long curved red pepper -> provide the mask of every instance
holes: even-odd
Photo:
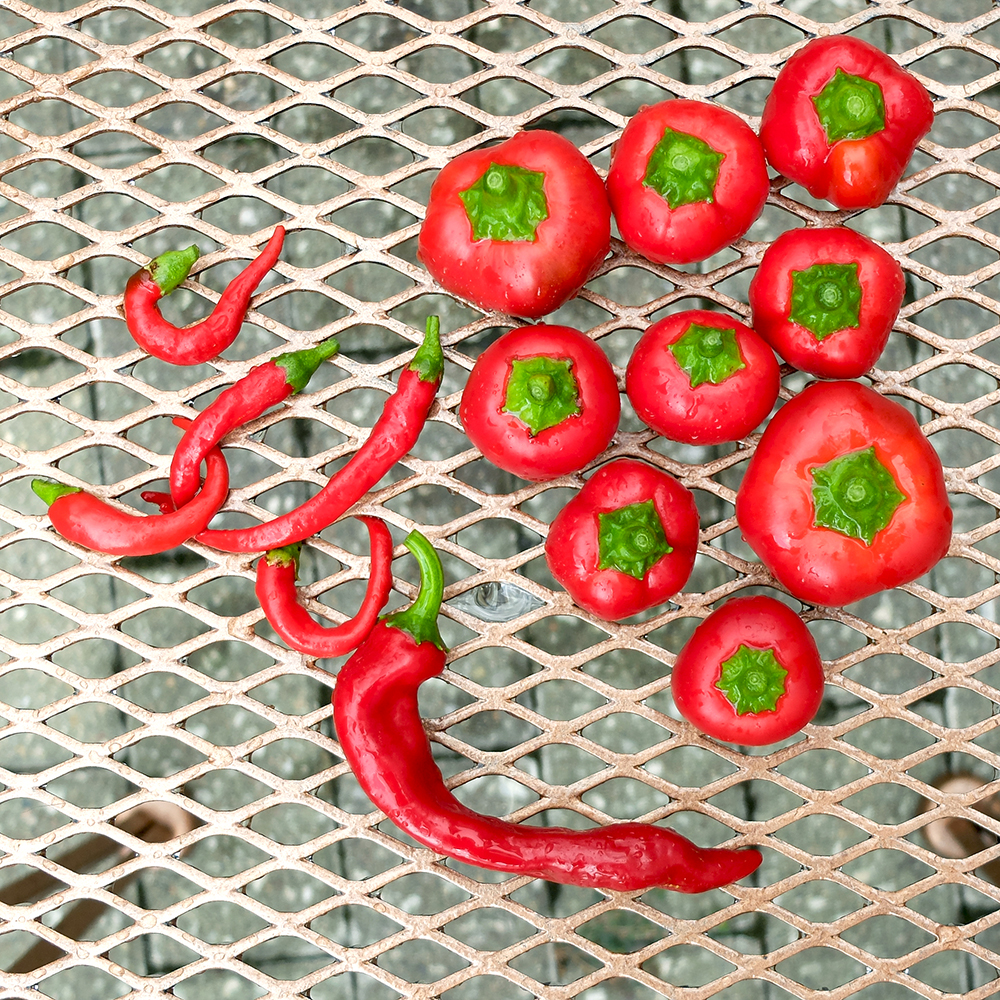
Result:
[[[405,541],[421,566],[421,590],[410,608],[383,619],[338,674],[333,701],[336,730],[344,755],[369,798],[403,831],[435,851],[479,867],[548,879],[555,882],[630,892],[657,886],[695,893],[724,885],[750,874],[763,860],[758,850],[702,849],[670,829],[643,823],[618,823],[589,831],[521,825],[479,814],[461,804],[446,786],[432,753],[418,710],[417,689],[422,682],[442,672],[446,654],[435,624],[444,588],[440,560],[428,540],[415,531]]]
[[[170,478],[171,494],[174,505],[179,508],[191,499],[198,487],[200,465],[211,448],[218,444],[227,433],[251,420],[304,387],[322,362],[337,353],[339,346],[335,338],[329,338],[313,348],[281,354],[251,369],[249,373],[224,391],[199,415],[178,444],[171,463]]]
[[[41,479],[32,481],[33,491],[49,505],[49,517],[56,531],[69,540],[93,550],[112,555],[150,555],[167,551],[189,540],[205,527],[226,499],[229,483],[228,466],[220,448],[214,448],[207,454],[207,475],[200,492],[191,502],[174,511],[157,515],[133,514],[112,506],[92,494],[73,487]],[[173,422],[180,427],[189,427],[190,421],[178,417]]]
[[[371,569],[367,589],[359,611],[354,617],[334,627],[323,626],[316,622],[299,602],[295,586],[300,544],[270,551],[258,561],[255,592],[268,621],[283,640],[292,648],[313,657],[334,657],[346,654],[357,647],[370,633],[376,624],[380,610],[386,605],[392,585],[392,537],[384,521],[368,516],[359,516],[368,529],[371,547]]]
[[[253,292],[278,259],[285,235],[285,228],[278,225],[263,250],[224,290],[210,315],[206,319],[186,327],[178,327],[163,318],[156,303],[183,282],[200,253],[197,246],[161,254],[128,279],[124,296],[124,309],[126,325],[138,345],[157,358],[178,365],[196,365],[214,358],[231,345],[241,329]]]

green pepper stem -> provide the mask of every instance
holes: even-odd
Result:
[[[339,350],[338,341],[332,337],[311,348],[283,354],[274,358],[273,363],[286,369],[286,381],[294,393],[301,391],[309,381],[322,362],[335,355]]]
[[[440,558],[431,543],[419,531],[412,531],[403,542],[417,560],[421,575],[421,584],[416,598],[409,608],[384,617],[384,624],[407,631],[418,643],[431,642],[442,650],[446,649],[437,626],[437,619],[442,601],[444,588],[443,570]]]
[[[31,484],[32,490],[45,502],[47,506],[51,506],[58,498],[72,494],[82,492],[82,489],[43,479],[34,479]]]
[[[293,565],[297,571],[301,549],[301,543],[295,543],[281,548],[272,549],[266,553],[265,558],[269,566],[286,566]]]
[[[146,268],[152,279],[160,289],[161,296],[167,296],[186,279],[191,268],[200,256],[200,251],[196,245],[192,245],[185,249],[174,251],[168,251],[151,260]]]
[[[443,371],[443,355],[440,343],[440,320],[435,314],[427,317],[424,338],[409,366],[410,370],[417,372],[421,381],[428,382],[436,382],[441,378]]]

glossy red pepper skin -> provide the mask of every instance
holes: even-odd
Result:
[[[45,493],[62,495],[49,502],[49,517],[56,531],[67,539],[92,550],[111,555],[143,556],[165,552],[189,540],[205,527],[224,502],[228,493],[229,477],[228,467],[220,449],[214,448],[207,454],[207,476],[200,492],[185,506],[175,511],[158,515],[133,514],[107,504],[92,494],[83,491],[61,492],[68,489],[42,480],[34,480],[33,489],[46,500]],[[180,427],[187,427],[191,422],[178,418],[173,422]]]
[[[606,185],[619,231],[628,246],[654,262],[673,264],[703,260],[742,237],[761,213],[770,187],[762,145],[753,130],[732,112],[716,104],[693,100],[673,99],[642,108],[626,125],[622,135],[614,146]],[[694,201],[671,208],[667,200],[653,187],[643,183],[652,152],[663,138],[666,128],[700,139],[723,156],[711,199]]]
[[[621,401],[614,369],[601,348],[585,334],[570,327],[540,324],[508,331],[486,349],[477,360],[467,380],[460,407],[460,419],[469,438],[491,463],[528,481],[540,482],[578,471],[603,452],[610,443],[619,424]],[[542,357],[568,362],[578,389],[578,412],[535,434],[519,415],[504,410],[514,363]]]
[[[441,170],[431,189],[427,212],[418,239],[418,257],[443,288],[483,308],[528,318],[538,318],[558,308],[576,294],[599,267],[610,250],[610,209],[603,181],[580,151],[570,141],[551,131],[532,130],[519,133],[499,145],[460,154]],[[548,215],[537,227],[534,240],[476,239],[461,194],[485,175],[492,163],[543,173]]]
[[[545,557],[551,573],[579,606],[606,620],[616,621],[667,601],[683,588],[691,573],[699,544],[699,516],[692,493],[672,476],[643,462],[632,459],[618,459],[598,469],[576,496],[569,501],[552,522],[545,544]],[[674,550],[657,559],[640,578],[615,568],[601,568],[601,515],[652,501],[668,545]]]
[[[388,528],[382,520],[368,516],[359,516],[368,529],[371,547],[371,569],[365,596],[357,615],[334,627],[324,626],[316,622],[299,602],[296,584],[298,561],[298,546],[270,551],[258,561],[255,592],[268,621],[278,634],[291,648],[312,657],[336,657],[352,651],[369,635],[389,597],[392,585],[392,539]]]
[[[197,488],[199,469],[205,455],[231,431],[250,421],[304,387],[321,362],[338,352],[337,340],[330,338],[314,348],[280,355],[251,369],[249,373],[224,391],[197,417],[176,448],[171,464],[170,479],[172,500],[177,508],[188,502]]]
[[[789,607],[768,596],[748,596],[729,599],[700,624],[677,657],[671,675],[671,693],[681,715],[708,736],[731,743],[756,746],[777,742],[794,735],[813,719],[820,706],[824,689],[824,672],[817,645],[802,619]],[[778,696],[774,708],[740,714],[719,685],[724,663],[739,653],[741,645],[753,650],[770,650],[786,674],[781,683],[785,690]]]
[[[643,823],[619,823],[588,831],[517,824],[477,813],[458,802],[446,785],[433,757],[417,704],[418,685],[442,672],[446,654],[433,624],[440,599],[428,601],[427,555],[420,557],[424,584],[413,607],[419,610],[417,617],[393,616],[380,622],[338,674],[333,700],[335,728],[345,757],[366,794],[393,823],[431,850],[479,867],[547,879],[561,883],[619,891],[637,891],[659,885],[690,894],[724,885],[750,874],[762,862],[758,850],[701,849],[670,829]],[[417,543],[411,535],[406,544],[415,552]]]
[[[911,581],[930,570],[949,550],[952,515],[940,460],[912,415],[905,408],[857,382],[815,382],[779,409],[763,433],[738,490],[735,513],[744,538],[780,582],[795,598],[814,605],[842,606]],[[817,524],[813,493],[816,470],[839,457],[871,448],[905,498],[870,543]]]
[[[853,36],[836,34],[810,40],[786,62],[775,81],[763,112],[760,135],[769,164],[782,174],[807,189],[814,197],[828,200],[841,209],[873,208],[883,203],[898,182],[920,139],[932,128],[934,113],[931,99],[922,85],[883,51]],[[871,81],[880,86],[884,105],[885,128],[864,138],[843,138],[831,143],[817,113],[814,101],[838,71]]]
[[[873,368],[884,350],[904,297],[905,283],[902,269],[896,260],[873,240],[845,227],[795,229],[784,233],[766,249],[749,288],[753,327],[783,359],[798,369],[821,378],[842,379],[856,378]],[[817,264],[857,264],[857,280],[861,293],[858,325],[841,329],[819,339],[805,326],[791,319],[794,272],[803,272]]]
[[[179,365],[198,365],[216,357],[233,343],[240,331],[253,292],[278,259],[285,235],[284,227],[278,226],[259,255],[225,289],[208,318],[187,327],[177,327],[165,320],[160,313],[157,303],[165,293],[148,267],[136,272],[127,283],[124,298],[124,309],[126,324],[136,343],[148,353],[164,361]],[[187,275],[186,267],[179,279],[169,284],[167,293]],[[150,264],[155,269],[158,258]]]
[[[671,440],[697,445],[711,445],[738,440],[747,436],[768,416],[776,400],[780,386],[780,369],[771,349],[752,328],[722,314],[705,310],[689,310],[666,317],[650,326],[637,343],[626,370],[626,393],[639,418],[660,435]],[[693,386],[691,376],[681,366],[672,348],[693,327],[732,331],[743,366],[719,382],[705,381]]]

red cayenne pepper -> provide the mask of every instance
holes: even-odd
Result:
[[[584,830],[516,824],[475,812],[459,802],[445,784],[435,760],[418,710],[417,693],[420,683],[442,673],[446,653],[436,624],[444,586],[440,559],[428,540],[415,531],[404,542],[419,562],[422,582],[417,598],[408,609],[385,617],[339,672],[333,699],[335,726],[343,753],[366,794],[399,828],[432,850],[475,866],[581,886],[632,892],[658,886],[692,894],[722,886],[749,875],[763,860],[758,850],[702,849],[670,829],[643,823],[616,823],[603,828]]]
[[[243,425],[304,387],[322,362],[337,353],[339,346],[335,339],[331,338],[310,349],[282,354],[252,369],[249,373],[219,395],[213,403],[199,414],[178,445],[172,460],[170,477],[172,501],[179,508],[190,500],[197,488],[200,465],[208,451],[232,430]]]
[[[269,552],[258,561],[255,592],[269,623],[290,647],[311,657],[336,657],[354,650],[374,628],[380,611],[387,602],[392,584],[392,539],[388,528],[382,520],[364,515],[359,518],[368,528],[371,546],[371,571],[365,596],[357,615],[335,627],[319,625],[299,602],[295,584],[301,545],[297,544]]]
[[[262,252],[226,287],[209,317],[188,327],[178,328],[163,318],[156,303],[183,282],[200,254],[198,248],[193,245],[183,250],[163,253],[128,279],[124,297],[124,310],[127,327],[138,345],[150,354],[164,361],[179,365],[196,365],[214,358],[231,345],[241,329],[253,292],[278,259],[285,235],[284,227],[278,225]]]
[[[65,538],[90,549],[107,554],[141,556],[161,553],[184,543],[203,530],[226,499],[229,483],[228,467],[220,449],[214,448],[207,454],[207,476],[200,492],[192,501],[177,510],[159,515],[137,515],[119,509],[80,489],[41,479],[32,481],[32,489],[49,507],[49,517],[56,530]],[[191,422],[179,417],[173,421],[179,427],[188,427]]]

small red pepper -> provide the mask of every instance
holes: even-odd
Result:
[[[400,829],[434,851],[478,867],[536,877],[567,884],[633,892],[659,885],[690,894],[722,886],[752,873],[763,860],[758,850],[702,849],[670,829],[643,823],[619,823],[587,831],[517,824],[477,813],[460,803],[446,786],[435,760],[418,710],[417,692],[421,683],[442,673],[446,653],[436,623],[443,592],[441,562],[429,541],[414,531],[405,541],[420,565],[422,583],[416,599],[408,609],[385,617],[339,672],[333,698],[334,721],[343,754],[368,797]]]
[[[432,186],[425,219],[419,234],[418,257],[441,286],[487,310],[497,310],[521,317],[538,318],[558,308],[577,293],[605,259],[610,249],[610,209],[603,181],[585,157],[568,139],[548,130],[532,130],[519,133],[496,146],[468,151],[451,160],[440,172]]]
[[[214,448],[207,454],[207,476],[200,492],[191,502],[176,510],[158,515],[133,514],[112,506],[90,493],[47,480],[37,479],[32,482],[32,489],[49,507],[49,516],[54,528],[65,538],[92,550],[112,555],[144,556],[164,552],[184,543],[203,530],[226,499],[229,483],[228,466],[219,448]],[[176,417],[174,425],[184,428],[190,426],[190,421]]]
[[[675,98],[642,108],[626,125],[614,147],[606,184],[618,228],[627,245],[653,262],[674,264],[704,260],[744,235],[762,211],[770,188],[763,149],[756,133],[735,114],[717,104]]]
[[[414,445],[425,422],[443,373],[443,356],[440,345],[438,316],[429,316],[427,322],[425,337],[409,366],[402,372],[396,391],[386,402],[382,413],[363,445],[317,494],[290,512],[258,525],[234,529],[209,529],[198,534],[197,541],[224,551],[235,552],[261,552],[284,547],[317,534],[339,518],[386,474]],[[151,493],[147,499],[169,509],[169,498],[161,495],[155,500]]]
[[[699,516],[692,493],[673,477],[641,461],[620,458],[600,468],[555,517],[545,543],[545,558],[552,574],[579,606],[608,621],[620,620],[668,600],[682,588],[691,574],[698,547]]]
[[[819,605],[841,606],[911,581],[930,570],[948,551],[953,520],[940,459],[913,416],[901,405],[854,381],[815,382],[779,409],[763,433],[736,495],[736,517],[745,539],[784,587],[801,601]]]
[[[896,260],[874,241],[846,227],[796,229],[783,233],[766,249],[748,291],[754,328],[784,360],[801,370],[822,378],[856,378],[871,369],[884,349],[903,300],[905,285],[902,269]]]
[[[793,735],[813,719],[821,704],[824,687],[824,672],[816,642],[798,614],[781,602],[766,596],[751,596],[729,599],[700,624],[677,657],[671,676],[671,693],[681,715],[707,735],[731,743],[754,746],[777,742]]]
[[[888,55],[858,37],[838,34],[810,40],[788,60],[776,79],[763,111],[760,134],[768,162],[780,173],[806,188],[813,197],[827,199],[841,209],[871,208],[882,204],[901,176],[920,139],[932,128],[934,113],[931,99],[923,86]]]
[[[231,431],[255,418],[272,406],[303,389],[321,363],[338,352],[339,346],[335,338],[329,338],[313,348],[279,355],[251,369],[249,373],[221,393],[196,419],[177,446],[171,464],[170,479],[172,500],[178,508],[188,502],[197,488],[200,465],[208,451],[217,444]]]
[[[199,255],[197,246],[161,254],[127,281],[124,298],[125,323],[137,344],[150,354],[164,361],[179,365],[197,365],[216,357],[233,343],[241,329],[253,292],[278,259],[285,235],[284,227],[278,226],[260,254],[225,288],[209,317],[197,323],[180,329],[163,318],[156,303],[182,283]]]
[[[780,369],[772,351],[753,329],[722,314],[703,310],[690,310],[669,316],[650,326],[637,343],[626,370],[626,392],[638,417],[659,434],[669,439],[696,445],[712,445],[744,438],[766,418],[775,403],[780,386]]]
[[[380,611],[387,602],[392,585],[392,539],[388,528],[382,520],[368,516],[359,516],[368,529],[371,546],[371,571],[365,596],[358,613],[352,618],[334,627],[319,625],[299,602],[295,583],[299,558],[300,544],[270,551],[258,561],[255,592],[268,621],[278,634],[291,648],[312,657],[336,657],[354,650],[374,628]]]
[[[467,379],[460,407],[460,418],[467,435],[489,461],[503,470],[538,483],[580,470],[608,446],[619,424],[621,401],[614,369],[601,348],[582,332],[566,326],[538,325],[510,330],[481,353]]]

